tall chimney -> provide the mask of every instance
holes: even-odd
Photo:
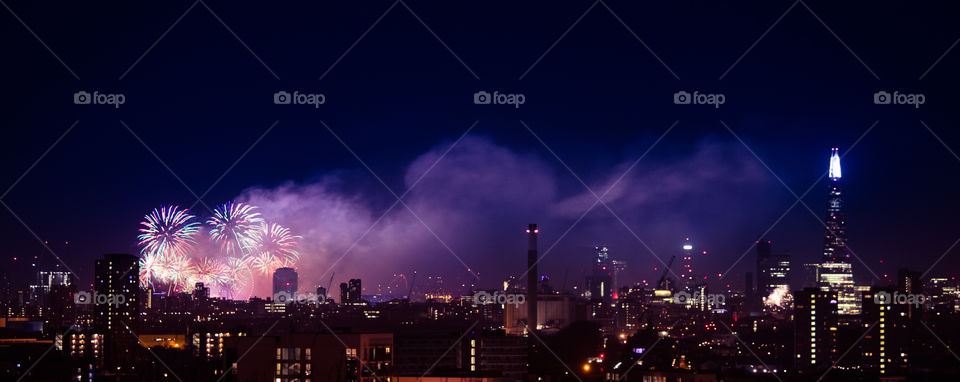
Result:
[[[537,244],[537,239],[539,232],[536,224],[529,224],[527,229],[528,237],[528,251],[527,255],[528,261],[528,283],[526,304],[527,306],[527,321],[529,330],[536,331],[538,321],[537,306],[538,282],[539,276],[537,268],[538,257]]]

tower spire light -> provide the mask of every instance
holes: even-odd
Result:
[[[831,154],[829,170],[829,177],[834,180],[841,178],[841,173],[840,158],[838,148],[833,148]]]

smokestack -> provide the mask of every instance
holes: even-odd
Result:
[[[536,224],[529,224],[527,229],[528,239],[528,251],[527,255],[528,261],[528,283],[526,305],[527,303],[527,321],[529,330],[536,331],[538,321],[537,306],[538,282],[539,275],[537,268],[538,257],[537,244],[537,239],[539,232]]]

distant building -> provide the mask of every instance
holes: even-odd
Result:
[[[617,293],[624,286],[623,281],[623,277],[626,273],[628,262],[621,260],[612,260],[613,273],[612,290]]]
[[[29,286],[30,290],[30,302],[45,308],[51,306],[49,299],[49,295],[53,286],[63,286],[68,287],[73,285],[73,276],[71,272],[57,271],[41,271],[37,273],[37,283]]]
[[[614,268],[609,258],[609,248],[606,246],[598,246],[594,248],[594,258],[591,276],[588,279],[590,295],[591,300],[608,304],[612,301],[612,293],[616,291],[613,286],[613,276]]]
[[[790,259],[789,254],[783,253],[773,253],[771,241],[761,238],[757,243],[757,292],[760,297],[765,298],[778,288],[784,287],[789,288],[790,281],[789,276],[790,268]]]
[[[297,298],[298,288],[298,273],[292,268],[285,268],[277,268],[273,274],[273,301],[280,303],[288,303]]]
[[[795,309],[794,314],[796,347],[797,370],[823,370],[832,367],[837,355],[838,306],[837,293],[816,288],[806,288],[795,293]]]

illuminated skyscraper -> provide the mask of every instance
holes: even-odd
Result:
[[[614,267],[609,258],[608,247],[603,245],[595,247],[595,255],[592,275],[589,280],[591,299],[595,301],[601,301],[606,304],[612,303],[612,293],[614,292],[612,283]]]
[[[828,185],[829,195],[827,210],[827,215],[825,221],[825,232],[823,252],[823,262],[849,262],[850,254],[846,244],[847,239],[846,234],[846,227],[845,216],[842,211],[842,190],[840,186],[841,171],[839,154],[837,148],[833,148],[831,153],[830,164],[828,174],[830,180]]]
[[[832,148],[828,173],[829,181],[828,187],[829,195],[827,209],[827,215],[824,222],[825,226],[823,253],[823,259],[819,269],[818,282],[821,290],[836,292],[838,297],[839,305],[838,313],[842,315],[855,315],[860,313],[861,302],[857,295],[852,272],[852,265],[849,261],[850,255],[847,244],[845,216],[842,211],[842,190],[840,186],[841,170],[839,153],[837,148]]]
[[[682,278],[681,285],[687,287],[693,287],[695,282],[695,278],[692,265],[694,250],[694,246],[690,238],[686,237],[682,243],[681,270],[680,277]]]

